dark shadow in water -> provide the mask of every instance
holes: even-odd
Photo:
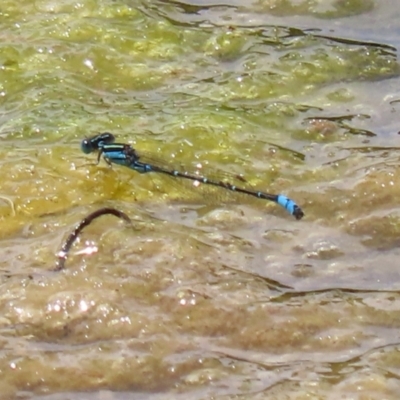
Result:
[[[275,290],[279,291],[288,290],[293,290],[293,287],[284,284],[280,282],[270,278],[265,277],[256,273],[243,270],[224,264],[222,267],[236,272],[242,274],[251,276],[252,278],[260,280],[264,282],[270,290]]]
[[[400,290],[369,289],[361,288],[362,289],[352,288],[328,288],[324,289],[314,289],[311,291],[287,291],[281,294],[270,299],[271,302],[282,303],[288,302],[290,300],[298,298],[303,298],[309,296],[314,296],[320,294],[327,294],[332,293],[338,298],[342,297],[342,295],[355,295],[359,294],[362,295],[370,293],[382,294],[383,293],[400,295]]]
[[[201,11],[207,11],[214,8],[219,8],[223,7],[235,9],[238,8],[235,6],[222,4],[220,5],[203,5],[199,6],[186,4],[176,1],[159,0],[155,2],[149,3],[138,7],[141,12],[150,17],[153,18],[155,14],[176,26],[189,27],[194,27],[199,26],[205,23],[211,24],[205,16],[204,19],[199,19]],[[176,14],[185,15],[194,15],[198,18],[194,19],[186,20],[174,18],[165,8],[167,6],[174,6]]]
[[[355,46],[363,46],[377,48],[381,50],[381,54],[386,56],[390,56],[396,58],[396,54],[397,50],[396,47],[387,44],[368,41],[363,41],[344,38],[332,36],[323,35],[312,33],[316,31],[321,31],[318,29],[307,29],[303,30],[295,28],[289,28],[289,33],[290,37],[295,37],[306,36],[310,35],[314,37],[319,38],[338,43],[343,44]]]
[[[348,125],[343,121],[347,121],[362,117],[363,118],[370,118],[370,116],[365,114],[349,114],[351,115],[346,115],[330,117],[321,116],[309,117],[305,118],[304,121],[311,121],[315,120],[328,121],[335,122],[338,128],[346,129],[346,133],[354,135],[360,135],[370,137],[375,137],[378,135],[373,132],[368,130],[355,128]]]
[[[182,10],[186,14],[197,14],[202,11],[211,9],[224,7],[227,8],[237,9],[238,7],[234,5],[227,3],[222,2],[218,2],[218,4],[208,4],[204,2],[200,5],[189,4],[185,2],[174,0],[157,0],[159,1],[154,3],[159,3],[167,5],[173,5]]]

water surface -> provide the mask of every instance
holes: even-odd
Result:
[[[400,293],[399,272],[400,192],[398,114],[400,109],[398,48],[400,44],[400,5],[390,1],[296,1],[280,0],[250,1],[97,1],[5,0],[0,7],[0,157],[2,176],[0,187],[1,248],[0,337],[0,392],[3,399],[333,399],[397,399],[400,388]],[[305,218],[297,221],[275,205],[208,189],[198,191],[164,177],[141,175],[124,168],[93,164],[96,157],[79,152],[81,138],[105,131],[113,132],[121,141],[181,165],[202,165],[245,176],[248,182],[262,190],[290,195],[304,210]],[[112,217],[103,217],[88,228],[74,247],[65,271],[53,272],[57,250],[78,221],[92,211],[103,206],[120,208],[134,219],[134,230]]]

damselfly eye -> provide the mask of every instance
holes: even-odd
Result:
[[[90,139],[83,139],[81,143],[81,149],[83,153],[88,154],[94,151],[95,150],[92,145]]]

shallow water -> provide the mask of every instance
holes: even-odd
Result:
[[[390,1],[242,1],[97,1],[5,0],[0,7],[0,159],[3,176],[0,185],[1,248],[0,337],[0,391],[2,399],[333,399],[397,399],[400,391],[400,273],[398,268],[400,221],[400,190],[399,153],[400,69],[396,54],[400,43],[400,5]],[[198,164],[242,175],[258,189],[290,195],[304,209],[305,217],[299,222],[275,205],[206,188],[199,191],[170,179],[94,163],[96,156],[80,153],[81,138],[109,130],[121,141],[176,163],[191,166]],[[88,226],[72,250],[65,270],[54,273],[55,256],[69,232],[87,213],[104,206],[120,208],[134,220],[134,229],[107,215]]]

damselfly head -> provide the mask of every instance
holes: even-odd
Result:
[[[96,135],[89,138],[85,138],[81,143],[81,150],[86,154],[88,154],[98,150],[103,146],[101,145],[113,143],[115,140],[115,136],[112,134],[108,132],[104,132]]]

